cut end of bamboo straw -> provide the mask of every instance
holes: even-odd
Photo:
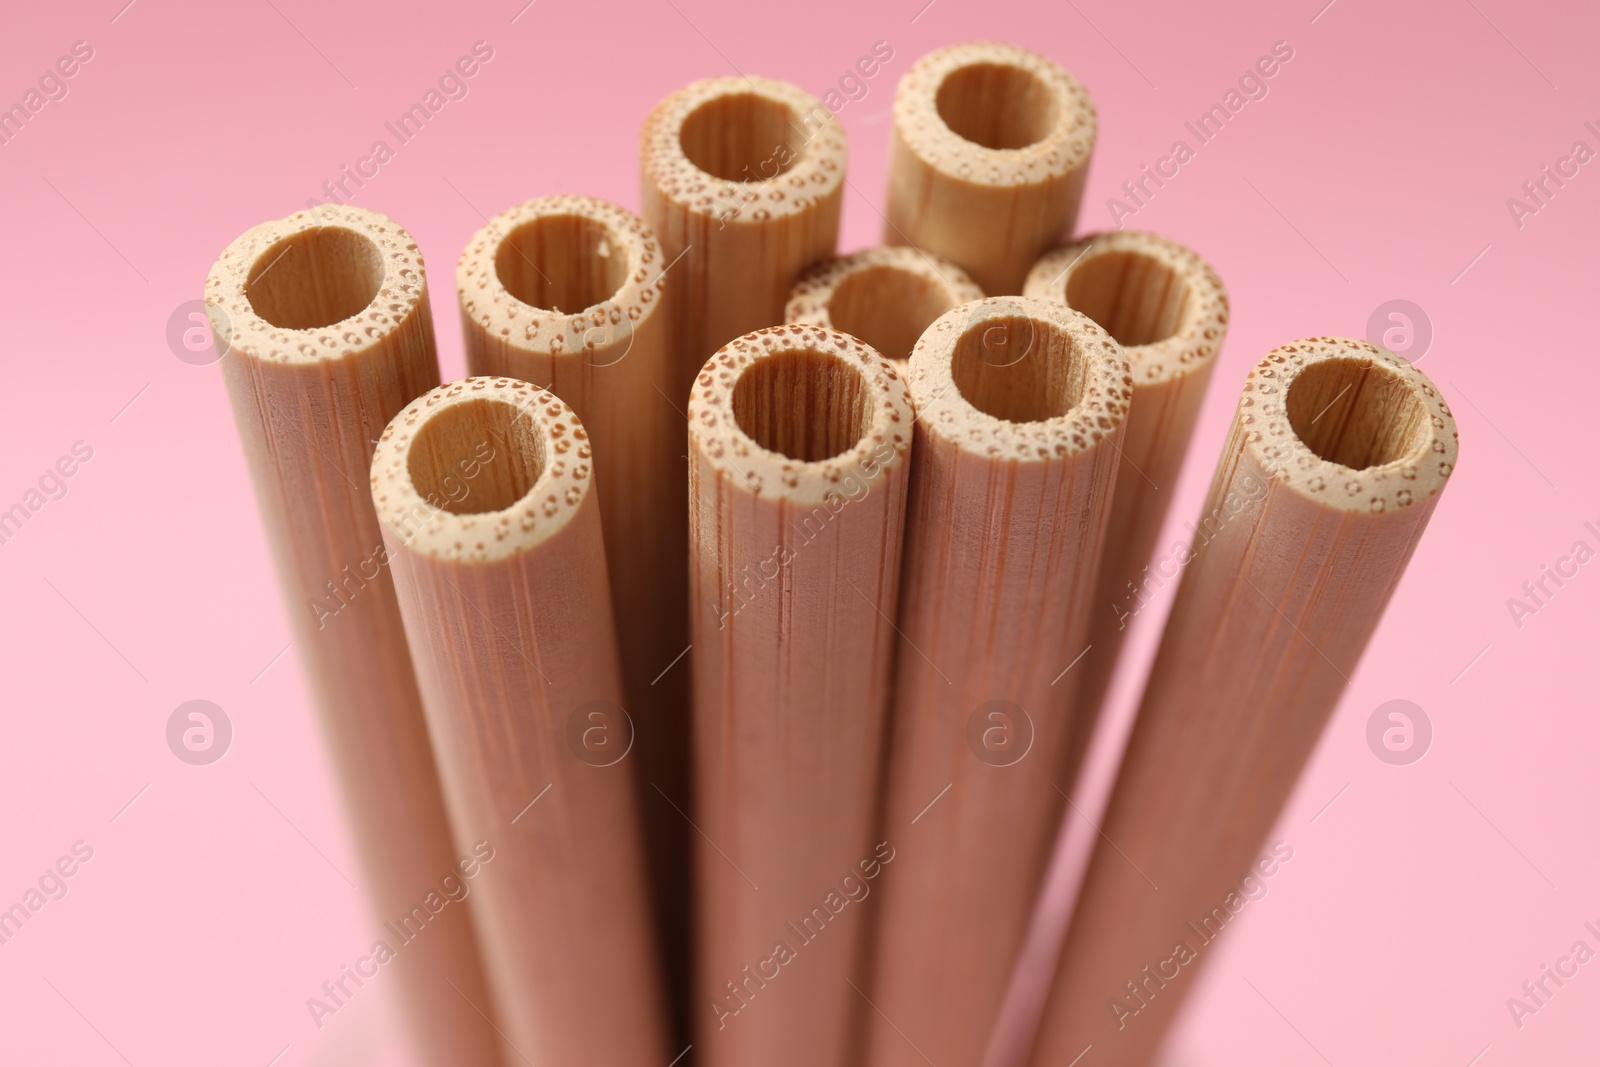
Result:
[[[573,410],[549,392],[517,379],[478,377],[443,385],[412,401],[384,430],[373,458],[371,482],[375,507],[383,527],[414,552],[442,561],[482,563],[508,558],[543,543],[566,526],[593,486],[590,443]]]
[[[1458,434],[1454,419],[1437,388],[1423,373],[1394,353],[1362,341],[1331,336],[1299,340],[1274,350],[1253,369],[1245,382],[1237,419],[1247,447],[1263,467],[1304,497],[1342,511],[1374,513],[1403,509],[1428,500],[1442,489],[1457,462]]]
[[[1116,434],[1126,416],[1133,391],[1126,361],[1114,339],[1089,317],[1053,302],[1021,297],[992,297],[957,307],[936,320],[917,344],[910,361],[910,390],[916,409],[927,430],[979,456],[1006,455],[1025,460],[1075,455]]]
[[[904,247],[876,247],[818,264],[803,275],[791,291],[784,316],[787,323],[804,323],[833,328],[859,338],[896,363],[903,373],[912,348],[929,325],[947,310],[984,297],[983,292],[959,266],[915,249]]]
[[[893,105],[897,135],[925,164],[950,177],[981,186],[1031,186],[1058,179],[1087,163],[1097,132],[1097,115],[1087,92],[1071,73],[1047,58],[1014,45],[982,42],[958,45],[931,53],[918,60],[900,80]]]
[[[486,334],[517,350],[543,355],[582,354],[607,366],[619,358],[617,343],[631,337],[635,325],[662,303],[663,265],[660,246],[653,232],[633,214],[604,200],[578,196],[552,196],[527,201],[493,217],[473,237],[457,262],[456,281],[463,315]]]
[[[343,358],[366,350],[419,312],[426,314],[426,290],[422,256],[410,234],[390,218],[376,212],[351,206],[324,206],[251,228],[225,249],[206,277],[205,303],[219,346],[253,359],[281,363],[309,363]]]
[[[751,332],[724,346],[704,365],[689,399],[688,414],[694,448],[732,484],[756,495],[780,497],[798,503],[821,503],[852,475],[869,487],[905,461],[910,446],[912,415],[904,381],[896,367],[873,348],[851,335],[818,326],[786,325]]]
[[[1208,366],[1217,355],[1226,332],[1229,312],[1228,298],[1220,277],[1200,256],[1179,243],[1150,232],[1116,231],[1097,234],[1045,254],[1031,270],[1024,287],[1024,295],[1059,302],[1086,314],[1111,334],[1126,354],[1135,386],[1142,387],[1176,379]]]
[[[790,83],[759,77],[732,76],[695,82],[664,99],[650,114],[641,132],[641,161],[645,182],[654,184],[660,196],[698,215],[712,217],[726,224],[759,223],[801,213],[821,199],[838,194],[845,176],[846,144],[844,132],[831,111],[821,101]]]

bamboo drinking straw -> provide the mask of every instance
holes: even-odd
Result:
[[[969,42],[922,56],[901,79],[895,93],[884,243],[911,245],[960,264],[987,294],[1019,294],[1029,268],[1048,249],[1069,235],[1075,222],[1097,130],[1096,112],[1087,93],[1075,77],[1053,61],[1013,45]]]
[[[846,157],[845,134],[832,113],[819,100],[789,83],[758,77],[732,76],[695,82],[662,100],[648,117],[641,134],[642,216],[660,238],[668,264],[675,264],[670,294],[675,312],[677,383],[672,402],[681,403],[704,362],[721,346],[750,331],[781,323],[789,290],[803,268],[834,254],[838,233]]]
[[[373,458],[371,483],[458,841],[487,842],[494,855],[478,874],[478,922],[502,1024],[521,1058],[532,1063],[597,1063],[633,1067],[660,1067],[670,1059],[654,941],[649,923],[634,783],[624,759],[631,738],[619,710],[623,699],[588,436],[570,407],[546,391],[517,379],[472,378],[435,389],[408,405],[385,429]]]
[[[1150,232],[1120,231],[1099,234],[1046,254],[1031,270],[1024,289],[1025,295],[1064,303],[1100,323],[1119,342],[1129,362],[1133,388],[1104,553],[1092,605],[1087,654],[1078,669],[1080,722],[1066,766],[1074,772],[1114,671],[1128,623],[1153,591],[1148,585],[1166,580],[1176,561],[1162,560],[1153,579],[1145,571],[1168,508],[1228,322],[1228,300],[1221,280],[1201,257],[1177,242]]]
[[[912,416],[903,380],[888,361],[854,337],[821,327],[794,325],[753,331],[721,349],[705,366],[690,397],[690,576],[694,668],[698,850],[697,1054],[712,1067],[784,1067],[847,1062],[848,1026],[858,998],[850,983],[864,928],[861,901],[895,853],[894,841],[873,843],[883,728],[889,688]]]
[[[856,336],[893,361],[904,376],[910,352],[926,328],[943,313],[958,305],[982,298],[984,294],[958,266],[908,247],[877,247],[817,264],[803,274],[791,291],[786,308],[786,321],[831,327]]]
[[[652,786],[686,808],[689,804],[688,765],[687,670],[667,670],[686,650],[686,468],[682,413],[663,399],[674,391],[661,249],[654,234],[626,210],[599,199],[559,195],[529,201],[496,215],[473,238],[458,261],[457,280],[469,374],[514,377],[548,389],[572,407],[590,435],[628,713],[637,731],[634,759],[654,876],[652,899],[676,980],[670,988],[682,993],[687,979],[689,826]]]
[[[1048,301],[993,297],[949,311],[928,328],[911,356],[911,388],[916,418],[885,836],[901,843],[880,902],[867,1062],[877,1067],[922,1064],[925,1053],[950,1066],[977,1064],[1022,939],[1065,800],[1055,785],[1074,718],[1072,685],[1056,683],[1083,646],[1131,387],[1127,362],[1112,337],[1087,317]]]
[[[1457,459],[1457,431],[1450,413],[1432,382],[1398,356],[1363,342],[1327,337],[1297,341],[1272,351],[1249,375],[1199,525],[1066,942],[1032,1060],[1038,1066],[1065,1064],[1091,1044],[1098,1064],[1147,1065],[1222,928],[1294,852],[1292,843],[1263,844],[1391,597]]]
[[[422,708],[365,476],[376,439],[395,412],[440,381],[422,259],[410,235],[393,221],[367,209],[329,206],[251,228],[225,249],[206,279],[205,300],[243,449],[290,612],[296,647],[306,665],[364,866],[366,892],[379,918],[401,924],[445,876],[459,873]],[[391,946],[409,1021],[426,1064],[500,1063],[497,1036],[484,1014],[490,1006],[467,909],[450,906],[427,920],[425,933]]]

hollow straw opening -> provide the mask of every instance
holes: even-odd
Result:
[[[931,279],[901,267],[878,265],[848,274],[838,282],[828,302],[829,318],[834,328],[853,335],[891,359],[907,359],[916,342],[931,323],[950,308],[941,286]]]
[[[252,265],[245,287],[245,295],[257,315],[268,324],[285,329],[310,329],[329,326],[359,314],[375,300],[385,276],[382,251],[370,237],[335,224],[294,233],[267,248]]]
[[[1424,446],[1429,437],[1430,420],[1425,406],[1402,377],[1382,364],[1359,359],[1337,358],[1310,364],[1290,383],[1285,406],[1292,431],[1307,448],[1323,459],[1357,471],[1403,459]]]
[[[801,462],[816,462],[832,458],[854,448],[865,435],[871,422],[867,382],[858,370],[834,356],[805,350],[778,352],[747,367],[735,385],[732,398],[733,415],[740,429],[761,447]]]
[[[994,63],[977,63],[953,69],[938,86],[935,103],[938,113],[948,128],[959,137],[988,149],[1021,149],[1044,140],[1056,126],[1059,107],[1055,93],[1045,81],[1032,72],[1016,66]]]
[[[605,224],[586,216],[569,214],[535,217],[512,230],[501,241],[495,257],[495,272],[502,286],[514,298],[530,306],[561,313],[575,313],[613,299],[626,283],[630,268],[625,249]]]
[[[1175,336],[1191,297],[1190,288],[1178,272],[1155,257],[1140,252],[1108,251],[1089,255],[1073,267],[1066,282],[1065,303],[1097,322],[1122,346],[1151,345]]]
[[[750,182],[770,180],[789,170],[801,155],[794,141],[800,124],[791,106],[757,93],[733,93],[706,100],[685,117],[679,131],[680,146],[687,161],[704,172],[725,181]]]
[[[1088,360],[1078,352],[1070,335],[1050,322],[1018,314],[984,319],[969,325],[955,343],[950,370],[957,390],[974,408],[993,417],[1012,422],[1035,422],[1067,415],[1082,401],[1088,380]]]
[[[507,401],[486,398],[445,406],[430,416],[416,432],[409,449],[408,473],[418,494],[427,502],[451,514],[462,515],[496,512],[509,508],[525,497],[544,470],[543,446],[530,413]]]

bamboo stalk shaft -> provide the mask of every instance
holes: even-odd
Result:
[[[282,586],[299,655],[306,666],[363,865],[366,894],[379,918],[393,923],[408,915],[446,876],[457,875],[459,856],[452,839],[380,532],[364,479],[375,440],[393,414],[439,381],[423,264],[410,235],[390,219],[362,208],[327,207],[249,229],[224,251],[206,279],[206,302],[237,427]],[[391,944],[407,1019],[425,1064],[500,1063],[497,1037],[478,1009],[490,1007],[468,910],[452,905],[428,920],[425,936]]]
[[[703,369],[690,400],[691,574],[695,705],[698,862],[697,1053],[712,1067],[759,1063],[779,1067],[845,1062],[858,995],[852,988],[865,919],[861,903],[895,853],[894,842],[874,843],[883,726],[891,673],[911,415],[903,381],[887,359],[849,335],[811,326],[781,326],[749,334],[724,347]]]
[[[1092,603],[1087,655],[1076,670],[1080,721],[1067,762],[1068,774],[1074,778],[1116,667],[1127,628],[1174,562],[1164,556],[1152,580],[1148,567],[1182,467],[1228,321],[1228,300],[1220,278],[1197,254],[1167,237],[1136,231],[1115,231],[1096,235],[1046,254],[1031,270],[1025,286],[1026,295],[1061,302],[1090,316],[1117,339],[1129,361],[1133,388],[1103,557]]]
[[[1071,684],[1057,684],[1081,652],[1117,467],[1117,452],[1130,392],[1127,361],[1110,335],[1086,317],[1053,303],[1022,298],[988,298],[945,313],[923,335],[911,357],[911,389],[917,412],[885,835],[903,842],[880,901],[867,1062],[883,1067],[921,1063],[925,1052],[954,1067],[978,1064],[1021,941],[1066,799],[1057,784],[1076,716]]]
[[[536,1063],[596,1062],[631,1067],[658,1067],[670,1059],[654,938],[649,923],[634,782],[625,761],[633,735],[624,709],[588,436],[570,408],[548,392],[512,378],[473,378],[439,387],[408,405],[384,431],[373,460],[371,482],[457,838],[488,842],[497,855],[479,874],[477,916],[503,1030],[521,1057]]]
[[[468,370],[474,376],[511,376],[548,389],[574,409],[590,437],[627,706],[637,732],[634,759],[652,875],[652,899],[672,981],[668,988],[687,1010],[690,828],[657,790],[685,809],[690,805],[687,669],[672,668],[687,648],[687,466],[683,453],[683,417],[666,398],[672,393],[671,334],[662,251],[654,233],[634,216],[613,204],[587,197],[557,196],[531,200],[494,216],[471,240],[457,264],[457,282]]]
[[[1450,412],[1432,383],[1398,356],[1360,341],[1314,337],[1277,348],[1250,373],[1215,476],[1068,935],[1031,1063],[1058,1065],[1092,1043],[1101,1062],[1120,1065],[1149,1064],[1222,929],[1293,855],[1292,842],[1264,843],[1405,569],[1457,459],[1457,434]]]

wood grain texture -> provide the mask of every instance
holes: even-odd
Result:
[[[365,480],[375,441],[394,414],[440,381],[422,258],[409,234],[390,219],[365,209],[327,206],[253,227],[226,248],[206,279],[205,300],[232,408],[294,631],[296,652],[306,666],[362,863],[364,889],[380,921],[399,922],[458,864],[381,535]],[[500,1063],[499,1040],[482,1014],[491,1009],[468,910],[452,905],[433,917],[413,941],[392,944],[404,1011],[425,1064]]]
[[[957,263],[990,295],[1019,294],[1029,269],[1044,252],[1070,235],[1077,215],[1097,131],[1096,111],[1086,91],[1072,74],[1043,56],[1009,44],[967,43],[935,51],[919,59],[900,79],[895,98],[883,243],[909,245]]]
[[[1024,295],[1061,302],[1099,322],[1119,343],[1129,363],[1133,386],[1104,552],[1092,605],[1088,652],[1077,669],[1079,722],[1067,763],[1071,776],[1078,766],[1117,663],[1128,624],[1167,577],[1165,556],[1152,580],[1147,567],[1170,504],[1228,322],[1228,298],[1220,277],[1200,256],[1179,243],[1156,234],[1131,230],[1102,233],[1045,254],[1029,273]]]
[[[675,360],[678,386],[672,401],[681,404],[705,361],[721,346],[750,331],[782,323],[789,289],[806,266],[835,254],[847,155],[843,128],[819,99],[788,83],[760,77],[731,76],[695,82],[659,102],[641,132],[642,216],[660,238],[673,277],[670,291],[676,326]]]
[[[1014,297],[984,299],[944,314],[925,333],[911,356],[911,392],[918,415],[914,444],[885,830],[900,852],[882,887],[867,1061],[876,1067],[921,1064],[927,1054],[943,1067],[977,1065],[1022,939],[1066,799],[1055,786],[1075,716],[1071,684],[1055,684],[1081,651],[1117,470],[1117,454],[1131,390],[1127,361],[1112,338],[1087,317],[1054,303]]]
[[[456,276],[469,374],[518,378],[548,389],[574,409],[590,437],[628,711],[638,732],[633,759],[651,863],[656,926],[663,935],[675,992],[687,1010],[690,828],[656,788],[684,809],[690,805],[687,669],[672,667],[687,649],[687,466],[683,451],[684,416],[668,398],[674,388],[670,358],[672,341],[662,250],[653,232],[632,214],[609,202],[585,197],[556,196],[530,200],[498,214],[476,233],[458,260]]]
[[[1073,919],[1032,1059],[1037,1067],[1065,1063],[1092,1042],[1096,1063],[1147,1065],[1203,965],[1218,949],[1209,946],[1264,881],[1293,856],[1294,842],[1264,843],[1407,565],[1457,459],[1455,422],[1433,383],[1399,357],[1363,342],[1323,336],[1274,349],[1249,375],[1197,529],[1196,536]]]
[[[634,782],[626,761],[633,734],[625,715],[589,439],[572,409],[545,390],[509,378],[472,378],[438,387],[407,406],[385,429],[372,461],[371,484],[458,841],[488,843],[495,856],[483,865],[473,899],[501,1025],[520,1057],[534,1063],[602,1063],[630,1067],[659,1067],[669,1061],[664,1000],[649,913]]]
[[[691,601],[698,830],[698,950],[695,992],[696,1055],[712,1067],[783,1067],[846,1062],[852,1018],[861,1002],[852,987],[872,882],[893,859],[895,843],[874,843],[884,723],[889,691],[912,417],[904,380],[881,355],[849,334],[799,324],[759,330],[733,341],[704,366],[690,399]]]
[[[912,348],[935,319],[956,306],[983,298],[983,293],[963,270],[952,263],[904,246],[874,248],[819,263],[806,271],[792,288],[785,308],[785,321],[834,328],[857,337],[893,361],[904,376]]]

